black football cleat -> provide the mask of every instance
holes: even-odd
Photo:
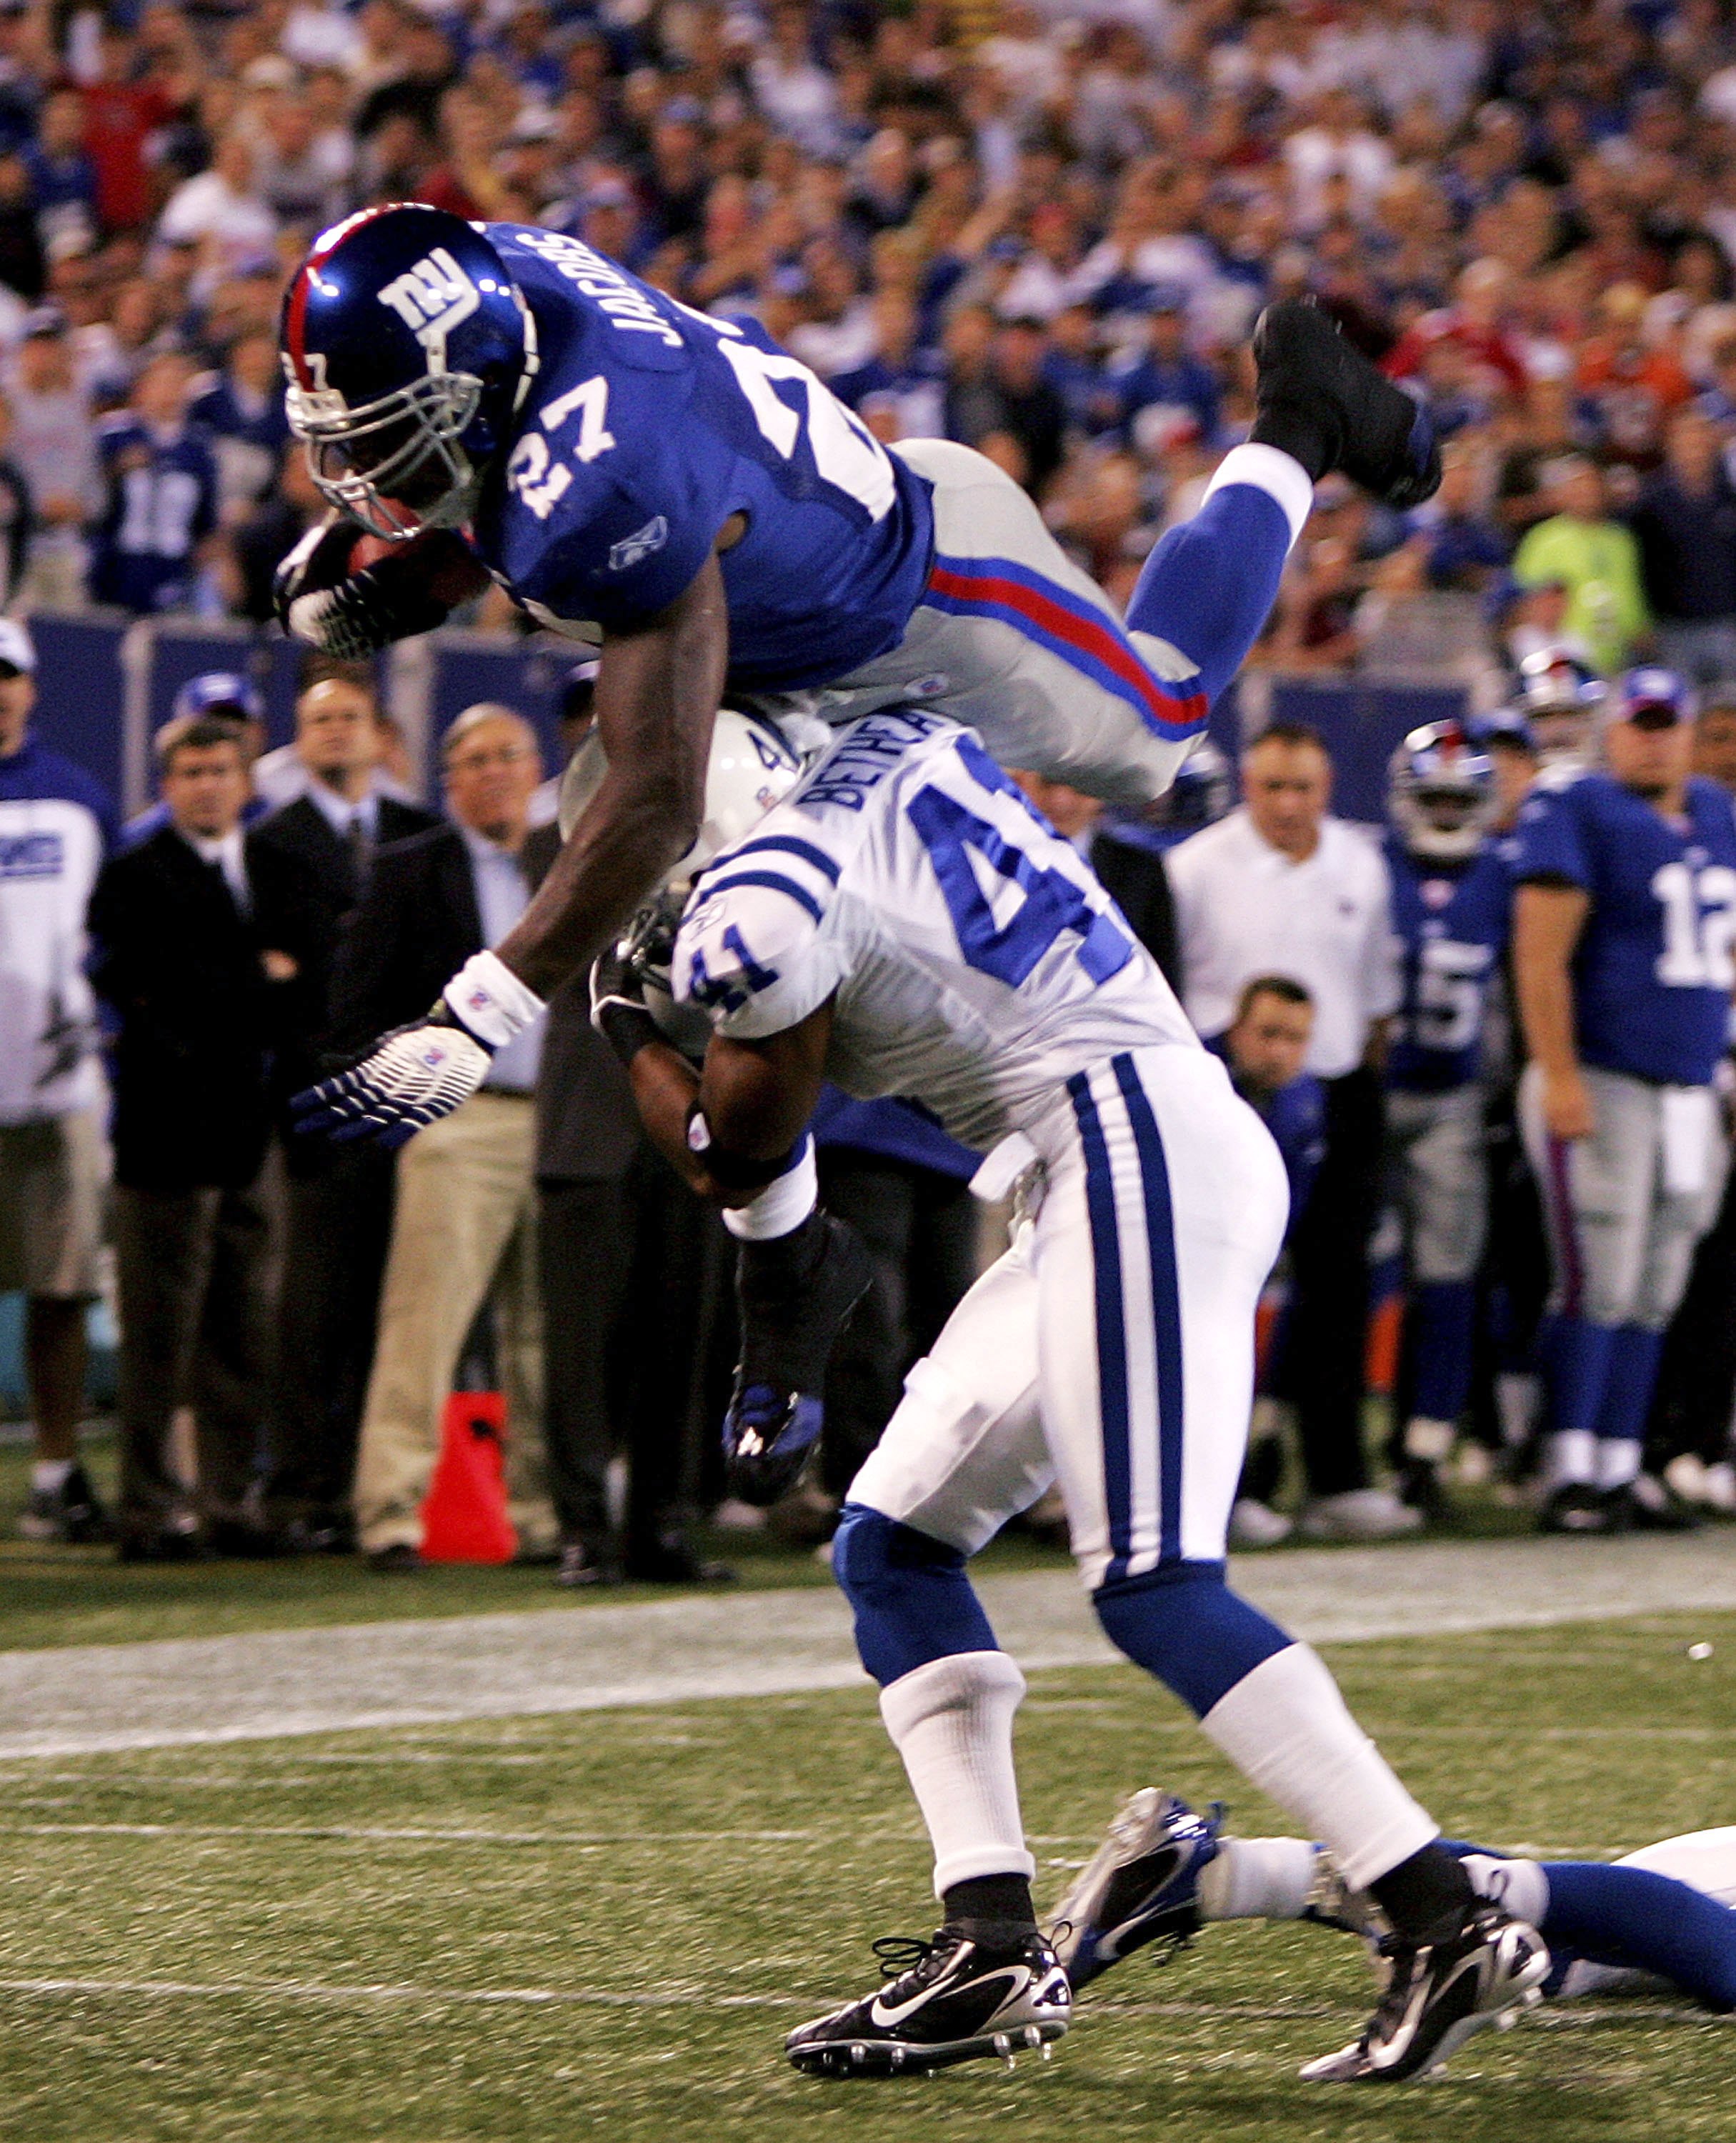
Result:
[[[1468,2038],[1486,2027],[1510,2026],[1523,2009],[1538,2002],[1551,1968],[1550,1952],[1535,1928],[1480,1899],[1452,1936],[1422,1944],[1389,1934],[1377,1947],[1390,1971],[1387,1987],[1375,2014],[1359,2038],[1341,2051],[1307,2064],[1299,2073],[1304,2081],[1392,2083],[1422,2076],[1447,2061]]]
[[[1539,1515],[1539,1530],[1544,1533],[1572,1535],[1605,1535],[1611,1531],[1611,1510],[1605,1493],[1588,1483],[1568,1482],[1557,1487],[1546,1498]]]
[[[101,1502],[82,1464],[75,1462],[58,1488],[49,1490],[32,1488],[17,1527],[22,1537],[36,1542],[84,1545],[111,1542],[116,1537],[114,1522]]]
[[[874,1265],[859,1235],[844,1223],[816,1210],[791,1235],[765,1243],[741,1244],[737,1287],[743,1347],[723,1430],[727,1493],[752,1505],[769,1506],[796,1486],[824,1424],[822,1393],[826,1368],[838,1334],[873,1280]]]
[[[1441,482],[1442,465],[1431,418],[1419,403],[1388,380],[1342,335],[1329,315],[1308,300],[1291,299],[1265,308],[1254,328],[1253,349],[1257,367],[1256,413],[1251,438],[1291,453],[1315,480],[1336,469],[1396,510],[1410,509],[1431,497]]]
[[[887,1979],[875,1992],[794,2030],[786,2040],[786,2056],[804,2074],[841,2077],[923,2074],[978,2057],[1011,2060],[1021,2049],[1046,2051],[1067,2030],[1071,2000],[1068,1979],[1051,1946],[1036,1929],[1015,1930],[1003,1943],[977,1941],[955,1925],[942,1926],[931,1942],[904,1938],[881,1938],[873,1945]]]
[[[1135,1793],[1114,1818],[1105,1839],[1060,1900],[1051,1918],[1056,1951],[1076,1992],[1139,1949],[1160,1941],[1170,1951],[1184,1947],[1202,1923],[1198,1895],[1199,1874],[1216,1855],[1224,1811],[1217,1807],[1203,1818],[1179,1799],[1155,1787]]]

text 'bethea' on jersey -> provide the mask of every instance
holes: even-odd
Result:
[[[826,1076],[859,1097],[897,1094],[920,1100],[963,1143],[986,1151],[1052,1107],[1069,1076],[1120,1052],[1163,1042],[1200,1047],[1169,986],[1076,851],[1052,830],[969,730],[932,713],[887,709],[848,725],[801,784],[738,846],[702,874],[681,924],[673,968],[676,997],[705,1005],[721,1032],[748,1039],[784,1031],[836,996]]]

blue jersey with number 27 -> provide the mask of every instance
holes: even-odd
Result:
[[[1086,864],[1041,817],[967,729],[927,712],[888,709],[843,727],[827,754],[744,843],[711,864],[696,883],[676,942],[673,978],[676,997],[703,1005],[722,1032],[749,1038],[782,1032],[835,998],[827,1076],[855,1096],[902,1095],[924,1103],[962,1143],[984,1151],[1048,1108],[1069,1076],[1120,1051],[1160,1042],[1200,1047],[1168,985]]]
[[[897,645],[926,586],[933,552],[930,490],[812,374],[751,325],[713,319],[655,291],[573,238],[502,223],[486,230],[524,294],[535,324],[538,367],[518,418],[517,442],[490,476],[472,528],[481,557],[525,608],[544,623],[586,638],[649,620],[689,587],[732,517],[743,516],[744,532],[720,561],[729,606],[731,687],[739,691],[790,690],[833,681]]]
[[[1729,1035],[1732,985],[1736,980],[1736,822],[1729,795],[1709,780],[1689,780],[1684,819],[1677,823],[1600,771],[1542,779],[1521,810],[1514,868],[1517,878],[1579,887],[1590,896],[1590,908],[1572,964],[1578,1049],[1584,1063],[1664,1084],[1704,1085],[1711,1080]]]
[[[1468,1084],[1479,1075],[1487,991],[1498,972],[1511,928],[1511,878],[1509,869],[1492,844],[1486,844],[1467,864],[1451,868],[1415,858],[1396,834],[1389,833],[1385,846],[1391,882],[1394,929],[1399,944],[1402,993],[1387,1064],[1388,1084],[1403,1091],[1441,1092]]]

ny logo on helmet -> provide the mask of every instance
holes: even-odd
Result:
[[[427,353],[430,373],[446,370],[446,340],[452,330],[477,310],[482,294],[447,248],[438,247],[378,292],[380,302],[390,307],[414,334]]]

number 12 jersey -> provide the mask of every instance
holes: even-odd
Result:
[[[751,1039],[789,1029],[836,994],[827,1076],[860,1097],[899,1094],[923,1102],[962,1142],[985,1151],[1041,1115],[1070,1076],[1121,1051],[1165,1042],[1201,1047],[1172,992],[1086,863],[1041,818],[968,730],[927,712],[887,710],[846,726],[823,759],[743,844],[710,865],[696,885],[682,922],[673,963],[675,995],[704,1007],[722,1032]]]
[[[1584,1063],[1660,1084],[1703,1086],[1709,1083],[1729,1037],[1732,984],[1736,982],[1736,821],[1729,794],[1709,780],[1690,779],[1683,819],[1675,821],[1601,771],[1544,776],[1519,814],[1512,868],[1517,880],[1579,887],[1590,903],[1573,963],[1577,1047]]]

